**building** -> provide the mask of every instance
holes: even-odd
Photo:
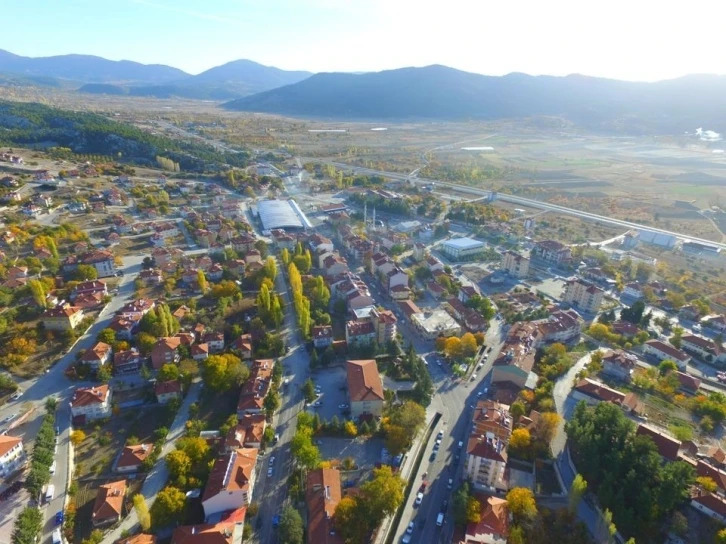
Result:
[[[375,360],[349,360],[346,367],[348,391],[350,402],[351,418],[357,419],[364,415],[381,417],[385,398],[382,383]]]
[[[129,373],[134,373],[140,370],[141,366],[141,357],[139,351],[135,348],[118,352],[114,354],[113,361],[114,375],[121,375]]]
[[[397,319],[394,313],[389,310],[379,310],[375,309],[371,314],[375,331],[375,340],[379,345],[383,346],[395,340],[397,332]]]
[[[422,338],[429,340],[433,340],[439,336],[459,336],[461,333],[461,326],[446,311],[437,309],[432,311],[428,310],[412,314],[410,317],[411,323]]]
[[[636,435],[650,437],[656,445],[659,454],[667,461],[676,461],[681,447],[681,442],[678,440],[650,426],[641,424],[637,427]]]
[[[444,254],[450,259],[457,261],[473,259],[484,252],[486,248],[486,243],[484,242],[464,237],[466,238],[457,238],[448,240],[443,243],[441,247]]]
[[[680,370],[685,370],[691,358],[688,354],[681,350],[676,348],[671,345],[661,341],[653,339],[645,342],[643,351],[647,355],[651,355],[659,361],[662,361],[667,359],[675,362]]]
[[[726,315],[717,315],[704,318],[702,322],[703,326],[707,327],[720,333],[726,333]]]
[[[126,490],[126,480],[120,480],[100,485],[97,493],[92,512],[92,524],[94,528],[109,525],[114,523],[120,521],[123,511],[123,506]]]
[[[80,307],[63,304],[50,309],[45,310],[41,317],[41,321],[47,330],[65,331],[72,330],[81,323],[84,317],[84,312]]]
[[[642,286],[637,282],[632,282],[625,285],[622,292],[623,296],[635,299],[641,299],[644,295]]]
[[[577,278],[568,280],[563,295],[563,301],[574,306],[582,311],[586,313],[597,313],[604,297],[604,291],[588,281]]]
[[[552,312],[549,318],[537,322],[538,329],[542,337],[542,341],[546,343],[552,342],[567,343],[579,340],[580,336],[581,328],[584,322],[576,311],[571,310],[560,310]]]
[[[241,509],[241,521],[235,522],[230,522],[224,521],[219,523],[176,527],[172,535],[171,544],[242,544],[243,536],[245,509]]]
[[[527,276],[529,272],[530,260],[526,257],[518,253],[508,250],[503,252],[501,262],[501,269],[516,278],[523,278]]]
[[[196,361],[202,361],[208,358],[209,354],[209,345],[206,343],[202,343],[200,344],[193,344],[191,347],[191,354],[192,358]]]
[[[0,435],[0,478],[7,478],[25,466],[27,459],[23,445],[22,438],[6,435]]]
[[[532,370],[535,359],[536,350],[542,343],[541,334],[536,324],[531,322],[522,322],[513,324],[508,333],[499,355],[492,365],[492,384],[499,389],[509,389],[517,393],[523,389],[534,389],[538,377]]]
[[[156,536],[140,533],[133,536],[120,539],[114,544],[157,544]]]
[[[80,264],[92,265],[96,270],[99,278],[113,276],[116,272],[113,253],[108,250],[96,249],[77,257],[72,255],[64,261],[63,267],[64,271],[72,271]]]
[[[158,340],[152,348],[151,357],[152,366],[154,370],[159,370],[164,364],[171,363],[178,363],[180,359],[180,355],[178,349],[181,343],[181,338],[177,337],[166,337]]]
[[[687,352],[707,362],[717,363],[722,365],[726,363],[726,351],[723,345],[706,338],[694,335],[684,335],[681,340],[682,349]]]
[[[340,473],[336,468],[321,468],[308,472],[306,477],[305,498],[307,513],[307,542],[318,544],[344,544],[343,538],[335,528],[333,524],[333,518],[336,508],[342,497]]]
[[[263,200],[256,202],[257,214],[262,224],[263,231],[271,231],[277,229],[310,229],[312,226],[308,219],[293,199],[286,200],[288,201],[276,200]]]
[[[273,359],[260,359],[253,362],[248,380],[243,384],[238,402],[237,410],[238,418],[242,418],[246,414],[258,414],[262,412],[264,408],[264,400],[270,389],[272,372],[272,368],[274,363]]]
[[[637,358],[631,354],[621,350],[616,350],[606,353],[603,357],[602,363],[603,365],[602,374],[627,382],[631,381],[633,372],[638,362]]]
[[[475,489],[486,490],[495,490],[506,491],[508,487],[505,477],[505,472],[507,461],[506,442],[490,434],[482,436],[471,436],[468,441],[466,452],[465,474]]]
[[[156,382],[154,389],[155,394],[158,404],[166,404],[175,399],[181,399],[182,393],[182,387],[180,381],[176,380],[170,380],[168,381]]]
[[[153,451],[154,444],[150,443],[146,444],[141,444],[125,446],[118,457],[114,468],[114,472],[123,473],[131,473],[141,471],[144,460],[148,458]]]
[[[252,358],[252,338],[251,334],[242,334],[232,343],[231,347],[238,352],[240,356],[243,360],[247,360]]]
[[[89,365],[92,369],[97,371],[101,366],[110,362],[112,357],[113,350],[111,346],[103,342],[97,342],[94,346],[85,351],[81,357],[81,362]]]
[[[204,510],[205,520],[214,515],[249,505],[253,492],[255,477],[255,468],[258,450],[254,448],[241,448],[229,453],[225,454],[217,458],[212,469],[202,497],[202,505]]]
[[[71,401],[71,411],[74,422],[74,425],[76,421],[81,425],[89,421],[110,417],[111,413],[112,389],[106,384],[88,388],[79,388],[75,391]]]
[[[726,499],[716,494],[698,490],[692,497],[690,503],[693,508],[722,524],[726,524]]]
[[[478,523],[468,523],[465,530],[463,539],[458,544],[506,544],[509,535],[510,527],[510,514],[506,500],[493,496],[476,494],[475,497],[480,505],[480,514]]]
[[[347,322],[345,331],[346,342],[348,346],[360,346],[373,344],[376,340],[376,330],[373,323],[369,321],[353,320]]]
[[[679,389],[685,393],[693,395],[697,394],[700,389],[702,382],[701,380],[684,372],[675,372],[679,382]]]
[[[587,378],[579,381],[573,389],[572,398],[578,401],[583,401],[592,406],[599,404],[601,402],[609,402],[621,407],[626,413],[639,414],[643,412],[643,406],[636,394],[632,392],[626,394],[611,388],[600,382]]]
[[[248,414],[239,419],[238,424],[230,430],[225,438],[225,451],[229,452],[241,448],[260,448],[263,440],[266,426],[266,416],[263,414],[256,414],[250,415]]]
[[[324,349],[327,347],[332,345],[333,341],[333,333],[332,326],[328,325],[324,325],[322,326],[314,326],[312,329],[312,337],[313,345],[318,349]]]
[[[571,260],[571,252],[570,248],[559,242],[552,240],[544,240],[536,243],[531,251],[531,256],[535,258],[557,266],[567,263]]]

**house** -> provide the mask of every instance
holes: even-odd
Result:
[[[24,266],[12,266],[7,269],[7,277],[11,279],[18,279],[25,278],[25,279],[29,278],[28,267]]]
[[[567,281],[565,289],[562,298],[563,301],[576,307],[586,313],[596,313],[599,309],[604,296],[604,291],[593,284],[583,279],[576,278]]]
[[[723,345],[712,340],[694,335],[684,335],[681,340],[681,345],[683,350],[696,356],[706,361],[721,365],[726,364],[726,351]]]
[[[546,262],[547,263],[558,266],[568,263],[571,259],[571,252],[570,248],[559,242],[552,240],[546,240],[535,243],[535,244],[531,251],[531,255],[532,257]]]
[[[307,512],[307,542],[318,544],[344,544],[343,538],[335,528],[333,523],[335,510],[342,497],[340,472],[334,468],[321,468],[308,471],[305,484],[305,500]]]
[[[506,449],[507,443],[503,440],[490,434],[480,436],[470,436],[466,448],[466,456],[465,473],[475,489],[507,491],[508,486],[505,478],[505,470],[508,458]]]
[[[127,537],[116,541],[115,544],[157,544],[156,536],[140,533],[133,536]]]
[[[548,318],[537,322],[537,326],[542,338],[542,342],[548,343],[552,342],[567,343],[579,340],[581,328],[584,322],[580,315],[574,310],[569,310],[559,310],[552,312]]]
[[[726,499],[716,494],[700,490],[697,490],[691,498],[691,506],[702,513],[722,524],[726,523]]]
[[[677,371],[676,373],[680,385],[679,389],[684,392],[690,394],[694,395],[699,391],[702,381],[695,377],[683,372]]]
[[[443,263],[437,258],[435,256],[429,255],[426,259],[426,264],[430,272],[433,273],[436,271],[443,271],[444,267]]]
[[[410,299],[411,290],[408,286],[399,285],[394,287],[389,290],[389,294],[393,300],[400,301],[404,301]]]
[[[328,325],[324,325],[322,326],[314,326],[312,329],[312,339],[314,347],[318,349],[323,349],[333,344],[333,333],[332,326]]]
[[[246,265],[244,260],[240,259],[235,259],[226,262],[225,264],[230,273],[238,277],[242,277],[245,275]]]
[[[476,296],[481,296],[479,291],[476,286],[472,285],[464,285],[460,287],[457,296],[458,300],[465,304],[471,299]]]
[[[5,434],[0,436],[0,477],[5,479],[25,466],[27,459],[23,445],[23,440],[19,437],[15,437]]]
[[[354,320],[346,322],[346,329],[345,334],[347,346],[357,346],[368,345],[374,343],[376,338],[376,331],[374,325],[369,321]]]
[[[206,274],[207,280],[216,282],[222,279],[224,270],[222,266],[214,262],[209,268]]]
[[[202,505],[204,510],[205,520],[214,515],[249,505],[253,493],[255,478],[255,468],[258,450],[254,448],[241,448],[232,452],[219,456],[215,461],[202,496]]]
[[[678,316],[683,319],[689,321],[697,321],[700,317],[700,311],[692,304],[688,304],[681,307],[678,312]]]
[[[322,268],[324,275],[330,277],[340,275],[348,271],[348,265],[346,259],[336,253],[335,253],[325,257]]]
[[[70,295],[70,300],[75,302],[76,298],[83,295],[100,295],[102,298],[108,295],[108,291],[106,283],[100,280],[93,280],[89,281],[84,281],[77,284]]]
[[[714,330],[720,333],[726,333],[726,315],[718,315],[705,318],[702,322],[703,326]]]
[[[191,309],[187,306],[185,305],[181,305],[180,307],[175,310],[172,314],[173,317],[180,321],[185,318],[185,317],[191,313]]]
[[[101,366],[110,363],[113,351],[111,346],[103,342],[97,342],[94,346],[85,351],[80,360],[84,363],[88,364],[93,370],[99,370]]]
[[[726,452],[718,445],[711,445],[702,448],[698,448],[694,456],[705,461],[709,464],[720,469],[726,467]]]
[[[501,262],[501,269],[510,275],[516,278],[523,278],[528,275],[529,271],[530,260],[524,256],[508,249],[507,251],[503,252]]]
[[[148,458],[153,453],[154,443],[147,443],[145,444],[127,445],[122,450],[116,461],[114,472],[123,473],[131,473],[141,471],[144,460]]]
[[[232,343],[231,348],[239,352],[240,356],[243,360],[251,359],[252,355],[252,337],[250,333],[241,335]]]
[[[114,316],[109,326],[116,334],[116,338],[120,340],[131,340],[138,329],[139,323],[142,316],[140,314],[136,314],[136,316]]]
[[[237,425],[230,430],[225,439],[225,449],[228,453],[240,448],[260,448],[263,440],[266,426],[266,416],[263,414],[248,414],[240,418]]]
[[[681,442],[665,433],[650,426],[642,424],[638,426],[636,433],[639,436],[647,436],[651,438],[655,444],[660,455],[667,461],[674,461],[678,459],[678,454],[681,447]]]
[[[138,278],[146,284],[149,285],[154,285],[159,284],[163,282],[163,276],[161,270],[157,268],[153,268],[151,269],[143,270],[139,273]]]
[[[375,331],[375,342],[382,346],[395,340],[397,333],[397,317],[389,310],[380,310],[374,309],[371,314]]]
[[[381,416],[385,399],[381,380],[375,360],[349,360],[346,365],[348,393],[350,401],[351,417],[355,420],[363,415]]]
[[[121,351],[114,354],[113,361],[114,374],[118,376],[119,375],[134,373],[140,370],[141,366],[141,359],[139,351],[135,348]]]
[[[242,544],[245,512],[244,508],[239,510],[241,513],[241,521],[237,522],[228,522],[224,521],[219,523],[176,527],[172,535],[171,544]]]
[[[109,385],[105,384],[88,388],[77,388],[75,391],[71,401],[71,413],[74,421],[78,421],[81,425],[92,420],[110,417],[111,413],[111,409],[112,391]]]
[[[625,412],[638,415],[643,413],[643,404],[640,402],[636,393],[632,392],[626,394],[611,388],[600,382],[588,378],[584,378],[577,383],[573,389],[572,394],[573,399],[585,401],[588,405],[595,405],[601,402],[608,402],[620,406]]]
[[[498,356],[493,363],[492,372],[492,383],[499,389],[503,387],[516,391],[515,395],[523,389],[534,389],[538,376],[532,371],[536,350],[542,343],[542,338],[537,325],[531,322],[514,323],[509,331]]]
[[[627,382],[631,381],[633,372],[638,362],[637,358],[631,354],[621,350],[616,350],[606,353],[603,357],[603,366],[602,373],[617,379]]]
[[[202,341],[208,344],[210,353],[218,353],[223,351],[225,345],[224,336],[224,332],[211,331],[204,334]]]
[[[262,412],[264,408],[264,400],[270,389],[272,373],[272,369],[274,362],[272,359],[260,359],[253,362],[248,380],[243,385],[239,397],[237,409],[238,418],[242,418],[246,414],[257,414]]]
[[[180,380],[170,380],[168,381],[156,382],[154,389],[155,395],[159,404],[166,404],[172,400],[177,399],[181,399],[182,393],[182,388]]]
[[[435,298],[440,300],[448,295],[448,291],[440,284],[434,281],[429,281],[426,285],[426,290]]]
[[[510,515],[507,500],[498,497],[489,495],[474,494],[480,506],[479,519],[478,523],[468,523],[465,529],[463,539],[458,544],[506,544],[510,530]]]
[[[159,370],[164,364],[171,363],[178,363],[180,359],[180,355],[178,349],[181,343],[181,339],[177,337],[166,337],[158,340],[152,349],[151,358],[152,366],[154,370]]]
[[[717,492],[722,496],[726,495],[726,472],[701,459],[698,459],[696,465],[696,476],[709,478],[715,482],[718,488]]]
[[[667,359],[675,362],[680,370],[685,370],[691,358],[688,354],[681,350],[676,348],[671,345],[661,341],[653,339],[645,342],[643,350],[645,354],[650,355],[657,359],[659,362]]]
[[[206,343],[201,343],[199,344],[193,344],[191,347],[191,354],[192,358],[196,361],[202,361],[207,359],[209,355],[209,345]]]
[[[76,306],[72,306],[67,304],[63,304],[51,309],[45,310],[41,317],[41,321],[47,330],[67,331],[73,329],[80,324],[84,317],[84,313],[82,309]]]
[[[123,507],[126,490],[126,480],[121,480],[100,485],[97,493],[92,512],[92,524],[94,528],[105,526],[120,521],[123,511]]]
[[[74,270],[78,264],[92,265],[96,270],[99,277],[104,277],[113,276],[116,271],[113,252],[107,250],[97,249],[84,254],[76,259],[72,256],[64,262],[63,268],[66,272]]]

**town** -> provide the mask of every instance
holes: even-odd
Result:
[[[0,480],[0,542],[171,544],[278,542],[282,544],[441,543],[726,542],[726,452],[721,445],[726,407],[726,307],[710,296],[709,282],[724,270],[719,247],[647,230],[609,228],[607,238],[575,242],[550,214],[502,203],[494,190],[483,198],[280,154],[214,175],[182,174],[171,158],[145,168],[56,148],[44,151],[5,147],[0,154],[0,194],[3,204],[0,234]]]

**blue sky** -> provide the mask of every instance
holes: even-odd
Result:
[[[70,53],[94,54],[108,58],[167,64],[195,73],[242,57],[286,69],[318,71],[367,71],[433,64],[442,64],[478,73],[500,75],[512,72],[561,75],[576,73],[633,80],[653,81],[693,73],[725,73],[726,69],[715,36],[722,36],[723,20],[709,0],[691,0],[686,4],[648,0],[612,0],[598,3],[579,0],[447,0],[443,2],[419,0],[0,0],[4,13],[13,15],[12,22],[0,32],[0,48],[22,55],[41,56]]]

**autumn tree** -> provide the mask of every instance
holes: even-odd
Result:
[[[249,369],[241,361],[237,356],[230,354],[224,354],[220,355],[212,355],[203,361],[201,373],[206,386],[215,392],[222,392],[227,390],[244,382],[249,377]]]
[[[700,476],[695,479],[697,485],[701,487],[706,491],[712,493],[716,491],[717,487],[716,483],[712,478],[705,476]]]
[[[574,514],[577,510],[577,508],[585,493],[587,488],[587,483],[583,477],[578,473],[571,484],[569,496],[569,511]]]
[[[157,374],[157,381],[161,382],[179,379],[179,369],[177,365],[172,363],[168,363],[163,365]]]
[[[201,268],[197,272],[197,281],[199,289],[203,295],[208,291],[208,284],[205,273]]]
[[[537,514],[536,502],[533,493],[529,488],[515,487],[507,493],[506,498],[509,509],[516,522],[520,522],[533,519]]]
[[[169,471],[170,476],[175,480],[186,477],[192,469],[192,461],[186,451],[182,450],[175,450],[168,453],[165,458],[165,461]]]
[[[539,440],[549,444],[553,439],[562,420],[561,416],[554,412],[543,412],[541,415],[534,429],[535,437]]]
[[[28,281],[27,285],[32,294],[36,304],[42,308],[45,308],[47,303],[46,300],[47,294],[46,289],[44,284],[38,280],[34,279],[29,281]]]
[[[446,355],[454,359],[460,358],[463,352],[461,342],[459,338],[453,336],[446,339],[445,347],[445,351]]]
[[[182,517],[185,507],[185,493],[178,488],[167,486],[158,493],[150,511],[152,521],[155,528],[161,528],[170,525]]]
[[[476,339],[472,333],[468,332],[461,337],[460,342],[460,347],[463,357],[470,357],[474,356],[477,352],[478,348],[477,344]]]
[[[86,438],[86,434],[83,430],[77,429],[72,432],[70,436],[70,440],[74,447],[78,447]]]
[[[446,348],[447,338],[443,336],[438,336],[436,339],[435,343],[435,347],[438,352],[445,352]]]
[[[526,457],[529,452],[531,444],[531,439],[530,432],[525,428],[518,428],[513,431],[510,438],[509,447],[512,455],[516,457]]]
[[[142,494],[139,493],[133,496],[133,503],[139,522],[141,529],[145,532],[150,530],[151,526],[151,519],[148,507],[145,498]]]

